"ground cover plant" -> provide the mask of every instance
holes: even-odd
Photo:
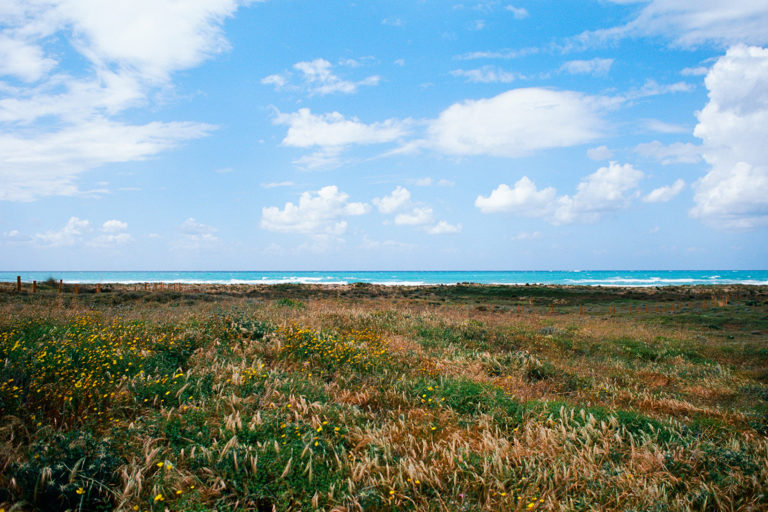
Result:
[[[0,293],[0,509],[6,510],[564,510],[768,510],[768,288],[751,286],[620,289],[538,286],[503,287],[470,285],[425,287],[334,286],[188,286],[160,289],[121,285],[58,291],[54,283],[18,293],[8,284]]]

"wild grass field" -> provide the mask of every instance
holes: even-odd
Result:
[[[428,287],[206,286],[144,291],[141,287],[116,285],[58,292],[52,283],[18,293],[8,284],[0,293],[0,511],[15,510],[294,510],[575,511],[768,510],[768,288],[744,286],[629,289],[460,285]]]

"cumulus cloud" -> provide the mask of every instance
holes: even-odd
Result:
[[[731,48],[713,65],[705,79],[709,101],[697,115],[698,123],[693,134],[702,139],[702,152],[704,159],[710,166],[709,172],[694,184],[694,205],[690,215],[720,229],[749,229],[768,224],[768,146],[765,142],[768,138],[768,49],[739,45]]]
[[[105,233],[88,242],[88,245],[96,247],[107,248],[124,245],[134,242],[133,238],[129,233],[125,232],[129,225],[125,222],[114,219],[103,222],[101,230]]]
[[[537,189],[536,184],[525,175],[511,187],[505,184],[501,184],[486,197],[479,195],[475,202],[475,206],[485,213],[511,212],[521,215],[535,217],[545,216],[551,211],[553,202],[556,196],[556,189],[549,187],[541,190]]]
[[[608,74],[615,59],[607,58],[595,58],[590,60],[574,60],[566,62],[561,66],[561,70],[565,71],[572,74],[590,74],[599,76]]]
[[[597,161],[608,160],[613,157],[613,153],[606,145],[602,145],[597,147],[588,149],[587,154],[588,158]]]
[[[469,100],[450,106],[428,125],[427,145],[444,153],[458,155],[487,155],[513,157],[523,156],[541,149],[579,145],[590,141],[600,136],[603,130],[603,122],[599,115],[601,104],[598,99],[570,91],[559,91],[540,88],[524,88],[511,90],[488,99]]]
[[[109,233],[114,233],[123,231],[127,230],[128,224],[125,222],[114,219],[103,222],[102,231]]]
[[[370,206],[365,203],[348,201],[349,195],[341,191],[335,186],[326,186],[317,191],[307,191],[302,193],[297,204],[288,201],[281,210],[279,207],[266,207],[262,209],[261,227],[269,231],[290,232],[312,235],[342,235],[347,229],[346,217],[362,215],[370,211]]]
[[[312,95],[323,95],[337,93],[350,94],[356,92],[360,86],[366,86],[377,85],[380,81],[380,77],[376,75],[369,76],[359,81],[351,81],[340,78],[333,70],[333,65],[328,61],[322,58],[318,58],[311,61],[304,61],[294,64],[293,69],[300,77],[300,85],[296,86],[289,83],[293,73],[273,74],[261,79],[261,84],[271,85],[278,90],[290,88],[303,90]],[[360,63],[352,59],[346,59],[345,65],[357,67]]]
[[[653,142],[640,144],[635,147],[635,152],[647,158],[651,158],[661,162],[664,165],[676,163],[696,163],[700,161],[702,148],[694,144],[677,142],[666,146],[659,141],[651,141]]]
[[[432,235],[453,234],[458,233],[462,231],[462,225],[458,224],[452,225],[445,221],[439,221],[438,223],[426,229],[427,233]]]
[[[484,213],[506,212],[526,217],[540,218],[552,224],[588,223],[597,222],[603,215],[628,207],[639,182],[643,178],[644,174],[629,164],[622,165],[612,161],[608,166],[600,168],[594,173],[587,176],[579,183],[575,194],[559,196],[553,187],[538,189],[533,181],[524,176],[511,187],[502,183],[488,196],[478,196],[474,205]]]
[[[433,210],[428,207],[416,207],[409,212],[396,215],[394,221],[396,225],[422,225],[431,223],[434,219]]]
[[[397,186],[390,194],[381,198],[374,198],[372,202],[382,214],[390,214],[399,210],[409,204],[411,195],[407,189],[401,186]]]
[[[644,202],[665,202],[669,201],[679,194],[685,188],[685,181],[681,179],[677,179],[671,186],[663,186],[655,189],[648,194],[643,199]]]
[[[90,222],[86,220],[73,216],[68,221],[65,226],[58,230],[35,234],[33,240],[39,244],[53,247],[70,246],[82,241],[83,237],[91,231]]]
[[[49,195],[69,195],[79,192],[75,180],[82,172],[109,163],[131,161],[154,155],[188,139],[206,136],[213,127],[202,123],[178,122],[157,122],[137,126],[114,120],[113,116],[133,107],[148,103],[152,91],[158,87],[167,87],[174,72],[192,67],[229,47],[220,30],[223,20],[234,13],[240,3],[236,0],[202,0],[184,3],[168,0],[138,0],[134,2],[103,3],[93,0],[11,1],[0,12],[0,76],[12,76],[28,83],[12,88],[0,104],[0,177],[5,185],[0,195],[3,200],[30,200]],[[86,75],[76,77],[62,71],[57,60],[64,50],[44,44],[54,37],[67,44],[88,63]]]

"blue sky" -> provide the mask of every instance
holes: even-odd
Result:
[[[104,2],[93,0],[11,0],[0,5],[0,266],[5,270],[67,270],[562,269],[765,268],[768,257],[768,22],[768,1],[603,0],[599,1],[529,0],[459,2],[439,1],[331,1],[143,0]]]

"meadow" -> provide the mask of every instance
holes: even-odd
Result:
[[[60,293],[53,280],[19,293],[7,282],[0,293],[0,511],[116,510],[303,510],[372,511],[597,510],[638,511],[717,510],[768,510],[768,288],[754,286],[626,288],[469,285],[418,287],[275,285],[149,287],[124,285],[65,287]]]

